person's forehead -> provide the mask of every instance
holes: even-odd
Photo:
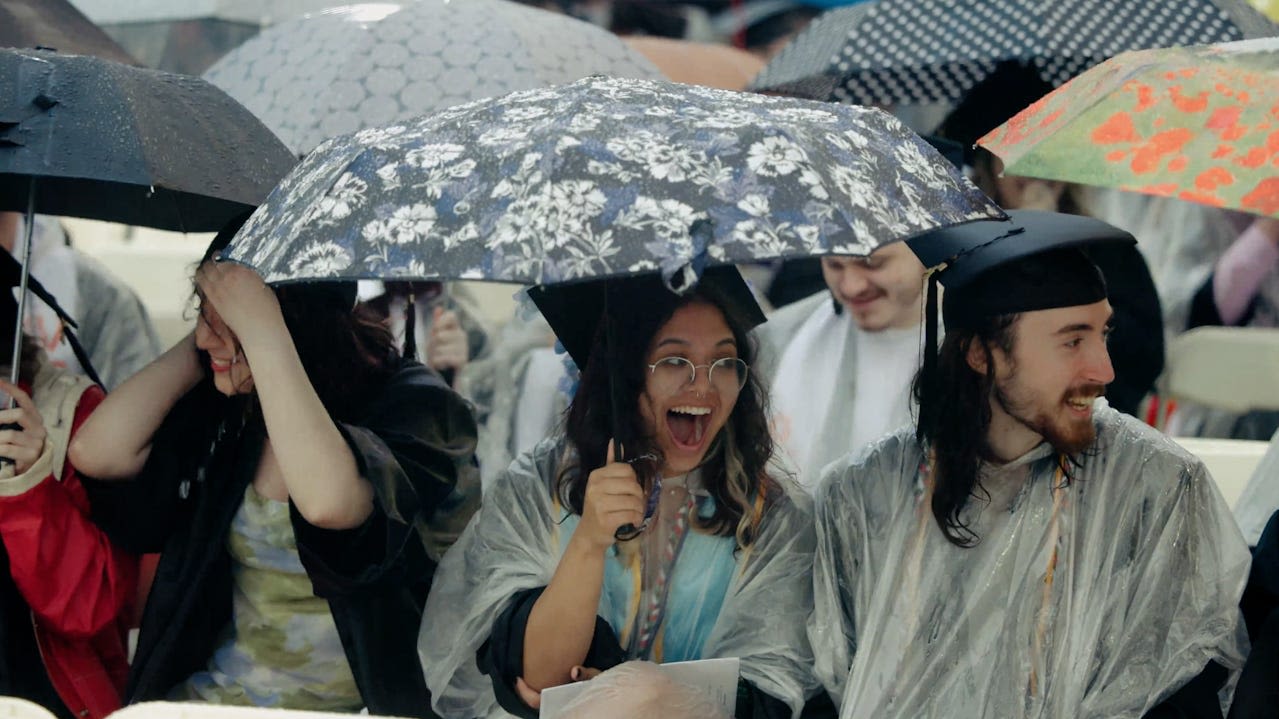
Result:
[[[852,262],[863,263],[872,258],[880,260],[894,258],[909,255],[913,257],[913,253],[904,242],[893,242],[876,248],[869,256],[859,255],[824,255],[823,259],[844,263]]]
[[[1024,329],[1053,333],[1065,328],[1080,325],[1086,325],[1096,330],[1103,329],[1114,313],[1107,299],[1103,299],[1091,304],[1031,311],[1021,313],[1019,323]]]

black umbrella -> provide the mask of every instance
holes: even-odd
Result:
[[[185,232],[216,231],[232,217],[258,205],[297,160],[252,114],[215,87],[201,79],[138,68],[90,57],[24,50],[0,50],[0,209],[83,217]],[[39,185],[34,207],[27,206],[31,183]]]
[[[1244,0],[1160,0],[1156,2],[1118,2],[1107,0],[879,0],[823,14],[776,57],[752,84],[752,89],[860,104],[928,103],[957,99],[988,75],[1001,60],[1033,64],[1044,80],[1057,86],[1092,65],[1121,52],[1145,48],[1223,42],[1276,34],[1276,27]]]
[[[33,219],[36,213],[76,216],[187,232],[217,230],[234,216],[256,206],[296,162],[287,149],[251,114],[219,90],[200,79],[152,71],[95,58],[42,51],[0,50],[0,210],[25,210],[27,232],[20,284],[19,318],[24,316]],[[11,374],[16,383],[20,354],[22,321],[18,319]]]

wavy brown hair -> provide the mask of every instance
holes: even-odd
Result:
[[[645,361],[653,338],[681,306],[700,301],[715,305],[724,315],[738,348],[738,356],[749,365],[757,355],[745,323],[726,308],[731,306],[720,292],[704,283],[683,297],[668,293],[610,291],[608,298],[609,317],[600,323],[581,381],[566,413],[565,435],[575,455],[556,477],[556,490],[563,505],[581,515],[589,473],[611,461],[605,454],[615,431],[628,459],[659,452],[652,429],[645,427],[638,404],[649,374]],[[760,513],[754,510],[758,500],[768,507],[782,491],[766,470],[774,449],[768,425],[766,392],[756,373],[750,372],[724,427],[710,445],[700,468],[705,485],[715,504],[713,516],[705,518],[695,515],[691,519],[698,529],[716,536],[734,536],[740,548],[751,546],[757,534]],[[618,386],[619,410],[617,414],[621,425],[614,430],[611,379],[613,372]],[[622,360],[611,364],[607,350],[608,321],[614,322],[612,334],[617,344],[611,355]],[[635,469],[642,471],[649,465],[660,466],[660,462],[646,462]],[[641,476],[647,487],[653,478]]]

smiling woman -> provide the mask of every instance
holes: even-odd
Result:
[[[535,717],[542,689],[583,679],[629,659],[676,661],[718,657],[742,658],[738,717],[792,716],[816,688],[805,629],[812,588],[807,578],[814,546],[808,501],[768,473],[772,451],[762,387],[748,369],[755,351],[748,336],[759,311],[735,269],[704,275],[698,287],[680,297],[652,283],[609,281],[608,316],[595,331],[562,436],[549,439],[518,460],[486,490],[486,508],[441,565],[424,620],[419,646],[436,710],[445,717],[485,716],[497,705],[518,716]],[[636,538],[617,542],[618,530],[628,525],[644,529]],[[580,363],[584,351],[568,347]]]
[[[414,664],[412,630],[418,626],[435,561],[479,502],[474,460],[475,424],[469,406],[426,367],[400,357],[386,328],[355,307],[355,285],[305,283],[272,289],[245,266],[216,260],[238,227],[234,223],[217,236],[194,277],[201,311],[195,331],[111,393],[72,442],[71,456],[83,469],[97,519],[112,538],[130,550],[161,555],[141,626],[125,701],[170,699],[285,708],[428,716],[426,688]]]

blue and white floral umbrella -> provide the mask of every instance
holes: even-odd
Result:
[[[706,264],[736,263],[791,256],[830,254],[866,255],[882,245],[956,223],[1004,217],[1002,211],[920,138],[880,110],[739,93],[654,81],[591,77],[568,85],[519,92],[452,108],[426,118],[335,138],[318,147],[284,180],[241,230],[226,255],[253,268],[270,283],[336,279],[466,279],[541,284],[661,271],[671,286],[681,286]]]

